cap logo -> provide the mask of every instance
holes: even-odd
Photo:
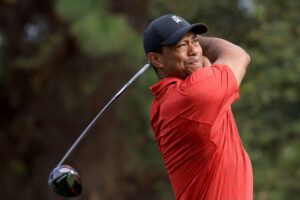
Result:
[[[174,15],[175,16],[170,17],[177,23],[182,22],[182,21],[179,17]]]

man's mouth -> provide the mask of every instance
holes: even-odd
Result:
[[[198,56],[197,58],[193,58],[189,59],[184,63],[187,65],[200,65],[201,64],[201,60]]]
[[[192,61],[187,64],[191,65],[197,65],[201,62],[198,60],[199,59]]]

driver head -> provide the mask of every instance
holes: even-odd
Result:
[[[80,195],[81,193],[81,185],[80,178],[77,172],[75,169],[68,165],[63,165],[56,167],[51,173],[48,182],[51,188],[58,194],[65,197],[76,197]]]

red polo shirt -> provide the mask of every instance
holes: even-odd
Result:
[[[150,88],[155,97],[151,109],[151,124],[155,134],[159,148],[163,157],[175,195],[178,200],[253,200],[253,185],[252,168],[250,160],[241,142],[231,109],[231,105],[235,100],[239,98],[239,89],[234,74],[228,66],[219,64],[215,64],[210,67],[203,68],[196,71],[185,79],[175,78],[165,78]]]

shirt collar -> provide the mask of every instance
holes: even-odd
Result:
[[[153,94],[153,95],[157,96],[162,90],[164,88],[169,85],[169,84],[174,83],[178,81],[181,81],[182,79],[175,77],[167,77],[169,78],[165,78],[163,79],[159,82],[150,87],[150,89]]]

